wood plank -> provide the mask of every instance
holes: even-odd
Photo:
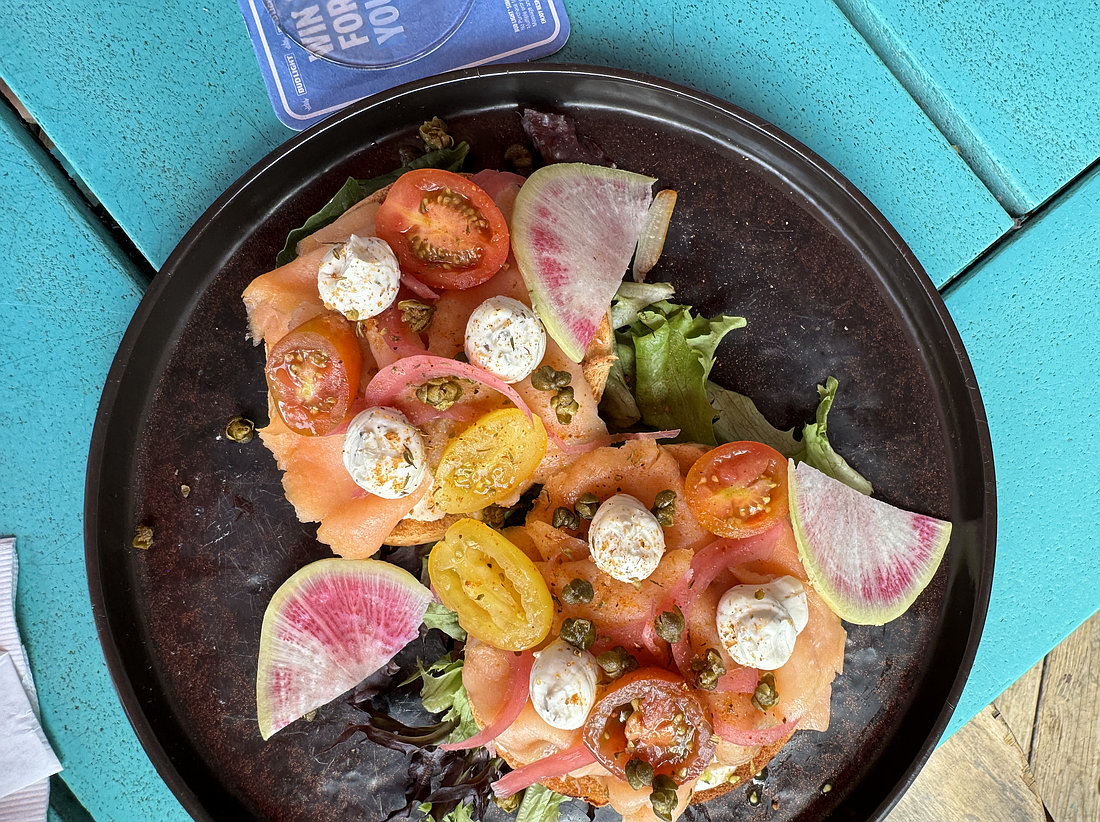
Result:
[[[913,784],[887,818],[886,822],[1045,822],[1047,817],[1022,751],[1016,743],[1010,730],[994,707],[988,706],[935,751]]]
[[[983,635],[972,669],[948,729],[948,734],[992,701],[1100,607],[1100,537],[1094,524],[1100,520],[1100,482],[1093,470],[1066,471],[1062,467],[1100,464],[1100,440],[1089,433],[1097,426],[1096,398],[1100,392],[1100,349],[1095,340],[1100,323],[1100,169],[1091,171],[1051,206],[1030,220],[993,254],[945,292],[945,300],[973,365],[990,429],[997,480],[998,529],[993,587]],[[1046,504],[1040,478],[1056,484],[1060,502],[1057,508]]]
[[[1030,763],[1032,737],[1036,719],[1044,665],[1041,660],[993,701],[1024,754],[1026,760]]]
[[[181,822],[189,817],[155,771],[126,718],[105,667],[92,616],[85,571],[81,513],[91,429],[107,370],[141,295],[138,274],[64,176],[9,109],[0,101],[0,256],[0,367],[0,534],[16,534],[19,572],[16,614],[37,685],[44,728],[65,769],[60,777],[99,820]]]
[[[1100,773],[1100,719],[1097,715],[1097,707],[1100,703],[1100,614],[1091,618],[1049,654],[1039,705],[1032,761],[1036,778],[1053,817],[1060,822],[1094,822],[1100,818],[1100,793],[1097,780]]]
[[[0,32],[0,72],[88,186],[155,267],[161,265],[184,232],[225,187],[292,133],[275,118],[237,4],[142,0],[123,4],[94,0],[12,3]],[[556,59],[645,71],[719,95],[779,125],[825,158],[863,190],[906,239],[936,285],[941,287],[1011,227],[1011,219],[830,0],[746,0],[733,5],[612,0],[599,3],[571,3],[571,39]],[[64,47],[42,47],[33,32],[49,32],[49,41]]]
[[[902,235],[938,288],[944,286],[968,260],[978,258],[993,238],[1008,231],[1007,214],[831,0],[743,0],[733,4],[629,0],[605,0],[599,3],[569,3],[572,31],[566,46],[551,60],[625,68],[662,77],[721,97],[777,125],[816,152],[859,187]]]
[[[1100,108],[1100,61],[1095,59],[1096,44],[1100,41],[1100,17],[1094,0],[1025,3],[989,0],[954,3],[941,0],[835,0],[851,20],[1008,210],[1015,215],[1027,214],[1078,175],[1100,155],[1100,118],[1086,114]]]

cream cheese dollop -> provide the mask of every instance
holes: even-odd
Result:
[[[664,553],[665,545],[663,528],[653,514],[635,497],[625,494],[617,494],[604,501],[599,507],[591,522],[588,538],[592,560],[599,569],[619,581],[634,583],[647,579],[656,569]]]
[[[596,700],[596,686],[599,670],[595,657],[587,651],[582,651],[558,638],[536,654],[530,676],[530,694],[533,706],[541,718],[554,728],[565,730],[574,730],[583,726]]]
[[[420,432],[412,426],[401,412],[391,408],[380,407],[365,410],[352,419],[345,434],[343,445],[343,461],[346,469],[357,485],[376,496],[388,499],[397,499],[410,495],[419,488],[428,471],[423,441]]]
[[[380,314],[395,302],[400,284],[400,271],[397,258],[386,242],[377,237],[359,237],[353,234],[347,242],[335,245],[323,258],[318,271],[318,290],[326,308],[340,312],[350,320],[363,320]]]
[[[762,670],[774,670],[784,665],[792,655],[796,639],[808,623],[808,606],[806,593],[801,581],[791,576],[782,576],[768,583],[739,585],[728,590],[719,601],[716,614],[716,620],[719,636],[728,653],[738,664]]]
[[[470,363],[488,371],[509,384],[522,380],[537,368],[546,351],[546,332],[539,318],[532,309],[515,299],[497,295],[486,300],[471,313],[465,331],[465,352]]]

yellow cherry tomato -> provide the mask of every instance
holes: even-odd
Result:
[[[428,557],[428,569],[433,589],[445,606],[457,613],[459,623],[471,636],[504,650],[520,651],[536,646],[545,639],[551,628],[554,610],[550,592],[542,575],[532,560],[501,534],[478,520],[463,518],[450,527],[442,540],[433,547]]]
[[[445,449],[434,475],[435,487],[432,498],[439,508],[448,514],[462,514],[477,511],[509,495],[534,472],[546,453],[547,437],[544,426],[537,415],[530,421],[518,408],[504,408],[487,413],[453,440]]]

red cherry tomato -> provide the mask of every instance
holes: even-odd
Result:
[[[326,313],[310,319],[284,336],[271,348],[264,372],[277,411],[288,428],[302,435],[325,435],[344,421],[358,390],[362,354],[354,329],[344,317],[334,313]]]
[[[489,279],[499,270],[507,258],[509,249],[509,235],[505,219],[491,198],[481,188],[458,174],[438,169],[420,169],[403,174],[394,184],[376,215],[377,235],[387,242],[398,257],[402,269],[415,275],[432,288],[461,289],[473,287]]]
[[[689,508],[702,525],[715,534],[723,537],[744,538],[765,532],[788,514],[787,459],[776,450],[757,442],[733,442],[718,447],[701,456],[689,470],[685,483],[686,498]]]
[[[715,747],[712,737],[712,726],[699,700],[690,686],[677,675],[659,668],[641,668],[613,682],[603,697],[595,704],[583,729],[583,741],[603,766],[620,779],[626,779],[626,764],[632,759],[640,759],[653,767],[654,773],[669,776],[679,784],[699,776],[713,758]]]

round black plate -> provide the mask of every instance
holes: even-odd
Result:
[[[995,516],[991,449],[977,386],[962,345],[939,296],[897,233],[847,180],[800,144],[763,121],[716,99],[646,77],[587,67],[524,65],[449,74],[378,95],[296,137],[259,164],[217,200],[176,249],[148,291],[127,332],[108,378],[92,440],[86,498],[87,562],[92,603],[109,668],[136,732],[165,780],[197,820],[379,820],[400,803],[394,789],[402,757],[354,739],[329,748],[352,714],[340,700],[263,743],[255,721],[254,676],[261,619],[272,593],[297,567],[329,553],[296,518],[281,492],[280,473],[258,439],[243,446],[224,439],[224,425],[235,413],[266,422],[262,350],[250,345],[240,293],[251,279],[270,268],[287,232],[322,205],[349,175],[369,178],[399,165],[398,150],[422,121],[438,114],[473,148],[466,168],[504,167],[503,150],[522,137],[518,110],[526,106],[568,114],[624,168],[651,175],[680,194],[659,272],[677,286],[677,299],[705,312],[746,316],[748,328],[728,335],[713,378],[752,397],[772,423],[784,428],[810,420],[817,401],[815,385],[834,374],[842,386],[828,423],[831,441],[889,502],[954,521],[954,535],[939,574],[907,615],[882,628],[850,627],[844,674],[834,683],[832,725],[826,733],[801,732],[773,762],[758,806],[749,805],[744,788],[689,812],[689,819],[868,820],[885,814],[931,751],[958,700],[979,639],[992,578]],[[139,523],[155,527],[155,545],[146,552],[129,547]]]

